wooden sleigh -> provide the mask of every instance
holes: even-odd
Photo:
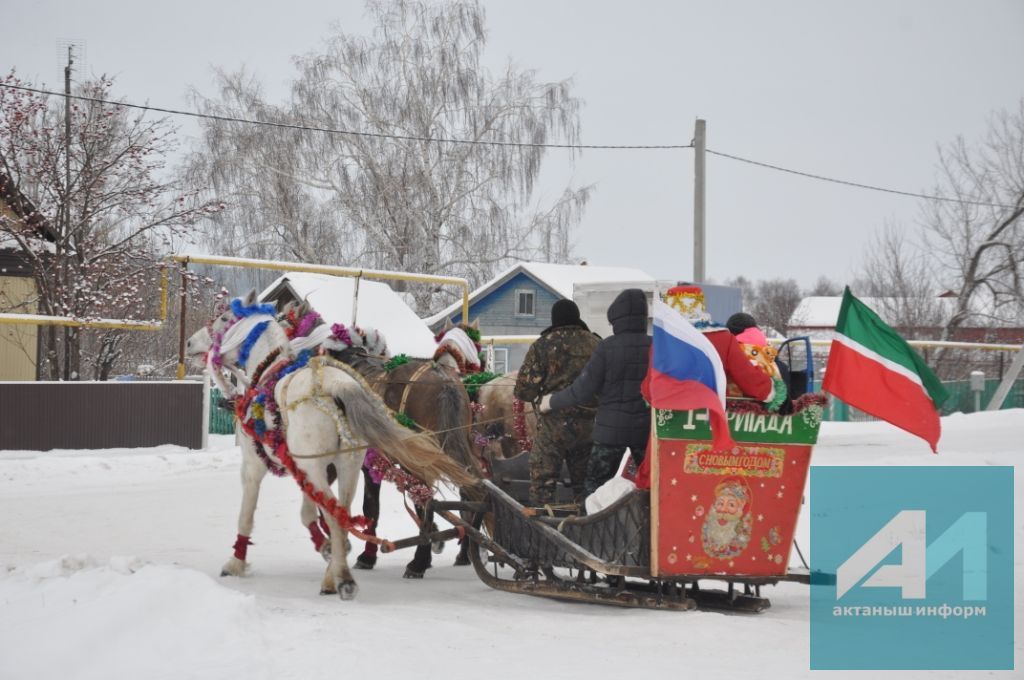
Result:
[[[654,411],[650,490],[634,490],[594,515],[580,516],[554,510],[543,511],[525,506],[525,460],[494,461],[492,479],[484,482],[485,499],[475,502],[431,502],[426,513],[441,515],[458,528],[444,532],[426,533],[395,545],[418,543],[457,532],[467,534],[475,545],[469,556],[480,579],[494,589],[566,600],[671,610],[712,609],[759,613],[771,605],[760,589],[784,581],[811,582],[808,569],[790,569],[790,558],[812,452],[821,422],[824,398],[813,394],[799,398],[791,415],[769,414],[753,403],[730,403],[729,427],[737,446],[731,450],[713,450],[705,411]]]

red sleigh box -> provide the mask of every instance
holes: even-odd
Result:
[[[810,463],[811,452],[821,422],[822,406],[813,402],[791,415],[769,414],[746,402],[728,414],[731,434],[738,445],[730,450],[713,450],[706,411],[654,411],[655,433],[651,454],[652,532],[652,575],[660,577],[699,576],[785,576]]]

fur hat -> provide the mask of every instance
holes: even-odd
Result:
[[[573,325],[583,325],[581,320],[579,308],[573,300],[561,299],[554,303],[551,309],[551,328]]]

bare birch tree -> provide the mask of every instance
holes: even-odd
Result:
[[[986,134],[979,144],[971,146],[961,137],[939,151],[939,176],[936,193],[963,201],[928,201],[924,213],[924,235],[931,259],[942,286],[957,293],[956,306],[947,322],[945,332],[947,337],[967,322],[987,325],[1024,322],[1024,166],[1024,102],[1022,98],[1016,110],[999,112],[993,116]]]
[[[465,276],[478,285],[511,259],[567,260],[571,254],[571,229],[580,219],[590,188],[566,189],[551,205],[538,205],[536,186],[548,143],[578,143],[580,101],[572,95],[570,81],[539,82],[534,72],[510,66],[494,75],[481,64],[486,42],[484,9],[476,2],[369,1],[366,8],[376,28],[368,39],[335,28],[320,51],[296,59],[297,72],[288,102],[277,106],[266,101],[259,83],[246,73],[219,73],[220,96],[196,99],[204,112],[364,133],[337,134],[258,127],[213,120],[204,121],[202,142],[192,158],[192,170],[228,201],[229,209],[217,218],[210,233],[213,247],[254,256],[299,258],[306,261]],[[449,301],[448,293],[426,285],[410,288],[418,312],[425,313]]]
[[[933,339],[946,320],[938,297],[940,290],[933,262],[925,250],[908,235],[906,230],[895,225],[888,225],[881,233],[876,234],[868,248],[856,287],[858,294],[874,298],[877,310],[887,322],[897,327],[907,339]]]

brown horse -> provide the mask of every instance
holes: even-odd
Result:
[[[450,458],[480,475],[480,467],[471,445],[472,413],[468,396],[457,374],[431,360],[414,359],[388,370],[386,361],[355,350],[331,353],[334,357],[351,366],[364,377],[389,408],[418,428],[435,433],[440,446]],[[379,504],[380,483],[374,481],[371,471],[363,467],[364,487],[363,514],[375,524],[380,515]],[[430,546],[419,546],[412,560],[407,565],[404,578],[421,578],[432,562]],[[356,568],[371,569],[376,563],[377,545],[369,543],[356,560]]]
[[[484,450],[485,456],[492,459],[508,459],[532,448],[532,443],[536,435],[537,417],[532,404],[524,403],[514,397],[513,392],[518,373],[514,372],[497,378],[481,385],[478,389],[476,401],[482,408],[480,419],[482,423],[479,432],[487,441]]]

